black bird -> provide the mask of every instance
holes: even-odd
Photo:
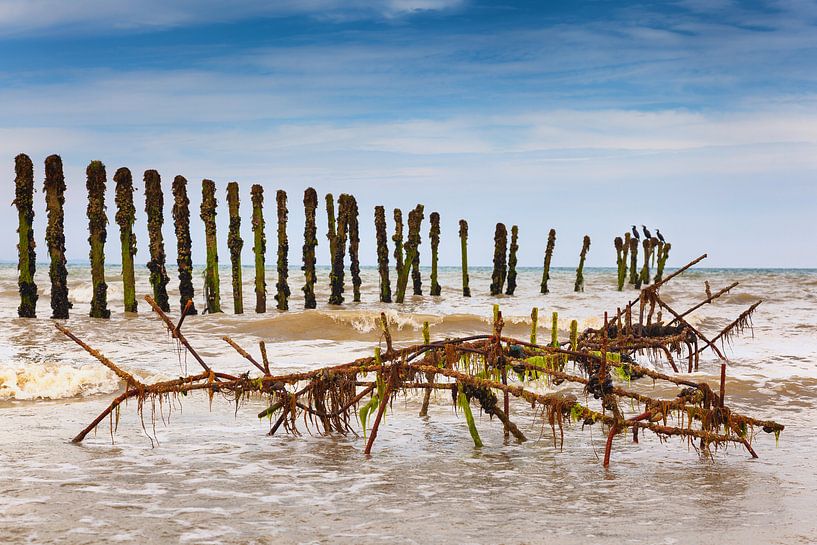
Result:
[[[635,225],[633,225],[632,228],[632,232],[635,239],[636,240],[640,240],[640,236],[637,230]]]
[[[656,235],[657,237],[662,243],[666,241],[665,240],[659,229],[656,230]]]
[[[646,239],[648,239],[652,238],[652,236],[648,229],[647,229],[645,225],[642,224],[642,229]]]

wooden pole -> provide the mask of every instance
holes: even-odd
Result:
[[[429,235],[431,247],[431,279],[430,296],[438,296],[442,293],[438,278],[438,266],[440,234],[440,216],[438,212],[432,212],[430,215],[430,230]]]
[[[48,221],[45,237],[50,259],[49,275],[51,283],[51,297],[52,319],[68,319],[71,305],[68,298],[67,273],[65,251],[64,218],[64,193],[66,189],[61,158],[57,155],[51,155],[45,159],[45,174],[44,189]]]
[[[217,202],[215,194],[215,184],[212,180],[204,179],[202,183],[202,202],[200,208],[200,216],[205,226],[206,246],[206,263],[204,287],[207,313],[222,313],[220,302],[220,286],[218,262],[217,232],[216,228]]]
[[[469,283],[468,263],[467,250],[468,225],[466,220],[462,219],[459,222],[459,233],[461,244],[462,289],[464,297],[471,297]]]
[[[580,259],[576,274],[576,280],[574,286],[574,292],[584,292],[584,283],[583,270],[587,253],[590,247],[590,237],[585,234],[583,241],[582,249],[580,253]]]
[[[137,312],[138,305],[136,300],[135,287],[134,256],[137,252],[136,237],[133,231],[136,210],[133,200],[133,183],[131,171],[127,168],[123,167],[117,170],[114,176],[114,180],[116,184],[115,195],[115,201],[117,208],[115,220],[119,226],[120,236],[124,305],[125,312]]]
[[[230,252],[232,285],[234,308],[234,314],[243,314],[243,288],[242,277],[241,254],[243,247],[243,240],[240,233],[240,227],[241,223],[240,214],[240,200],[238,183],[234,181],[227,184],[227,195],[226,199],[228,204],[229,222],[229,229],[227,243]]]
[[[153,298],[161,309],[165,312],[169,312],[169,301],[166,287],[170,279],[166,271],[166,257],[162,233],[164,200],[159,173],[155,170],[148,170],[144,172],[145,194],[145,209],[147,216],[147,221],[149,240],[150,261],[146,264],[150,272],[150,280],[153,290]]]
[[[396,303],[403,303],[410,273],[413,265],[415,256],[419,251],[421,222],[424,216],[423,213],[424,207],[420,203],[408,214],[408,237],[405,246],[406,253],[402,269],[398,277],[397,286]]]
[[[288,310],[288,298],[290,294],[290,289],[288,285],[288,250],[289,248],[286,227],[288,217],[287,200],[287,193],[283,190],[278,190],[276,194],[277,212],[278,227],[277,236],[278,241],[277,258],[277,264],[278,280],[276,284],[277,294],[276,293],[277,308],[280,312]]]
[[[357,202],[353,195],[348,195],[348,210],[347,214],[350,264],[350,271],[353,288],[353,302],[360,302],[361,298],[360,289],[362,282],[360,275],[359,252],[359,243],[360,243],[358,219],[359,213]]]
[[[556,233],[555,229],[550,229],[548,236],[547,244],[544,261],[543,275],[540,290],[540,294],[549,294],[548,282],[550,278],[550,272],[551,262],[555,246],[556,237]]]
[[[190,217],[189,200],[187,190],[187,181],[185,177],[178,175],[173,178],[172,191],[174,198],[172,213],[177,243],[177,259],[180,299],[180,310],[186,315],[197,315],[194,300],[192,246],[190,230]]]
[[[15,198],[13,202],[18,210],[18,233],[19,237],[18,248],[18,285],[21,303],[18,309],[18,317],[31,318],[36,317],[36,305],[38,297],[37,288],[34,278],[36,270],[36,257],[33,224],[34,217],[33,200],[34,184],[33,177],[33,164],[30,158],[24,154],[18,154],[15,159]]]
[[[513,225],[511,229],[511,241],[509,249],[507,282],[506,295],[513,295],[515,291],[517,284],[516,280],[517,276],[516,268],[517,264],[518,240],[518,226]]]
[[[395,244],[394,253],[395,264],[398,281],[402,273],[404,256],[403,255],[403,219],[402,212],[399,208],[395,208],[393,212],[393,216],[395,224],[395,231],[392,240]]]
[[[390,280],[389,275],[389,263],[388,240],[387,229],[385,215],[385,208],[382,206],[376,206],[374,216],[376,234],[379,280],[380,302],[387,303],[392,303]]]
[[[256,313],[266,313],[266,291],[265,268],[266,241],[265,230],[265,221],[263,213],[264,195],[264,191],[262,186],[258,184],[253,184],[251,188],[252,216],[252,227],[254,242],[253,248],[255,271],[255,284],[256,305],[255,309]]]
[[[334,240],[329,242],[334,248],[334,252],[332,260],[332,266],[330,274],[330,283],[331,291],[329,300],[329,304],[336,305],[341,305],[344,301],[343,293],[345,289],[344,284],[344,262],[346,247],[348,223],[347,217],[349,204],[347,194],[341,194],[338,199],[338,214]]]
[[[495,244],[493,264],[492,282],[490,286],[490,294],[493,296],[501,295],[507,274],[507,264],[506,260],[507,250],[507,229],[503,223],[496,223],[494,240]]]
[[[302,289],[305,296],[304,309],[312,309],[316,308],[316,303],[314,287],[316,283],[316,273],[315,269],[316,261],[316,254],[315,249],[318,244],[316,222],[316,211],[318,203],[318,198],[316,190],[310,187],[305,190],[303,200],[305,212],[304,242],[303,249],[303,265],[302,270],[304,271],[305,283]]]
[[[87,215],[89,222],[89,236],[92,285],[93,292],[90,311],[90,316],[96,318],[110,318],[110,312],[107,307],[107,286],[105,282],[104,247],[107,234],[106,227],[108,223],[105,208],[106,173],[104,164],[99,161],[91,161],[86,170],[86,186],[88,193]]]

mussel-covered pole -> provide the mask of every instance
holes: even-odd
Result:
[[[239,209],[240,203],[238,183],[234,181],[227,184],[227,195],[226,199],[228,204],[229,222],[229,227],[227,243],[230,252],[234,309],[235,314],[243,314],[243,292],[241,258],[241,252],[243,248],[243,240],[240,233],[240,226],[241,222]]]
[[[286,227],[288,218],[287,199],[287,193],[283,190],[276,191],[277,217],[277,240],[278,244],[277,251],[277,265],[278,279],[276,284],[277,294],[276,292],[277,309],[281,311],[288,311],[288,300],[290,293],[290,289],[288,285],[288,252],[289,248]]]
[[[251,186],[252,218],[252,228],[254,240],[253,250],[254,254],[255,275],[256,313],[266,313],[266,307],[265,255],[266,249],[265,222],[263,214],[263,204],[264,200],[263,187],[257,183]]]
[[[380,302],[387,303],[392,303],[389,273],[389,267],[388,238],[384,206],[376,206],[374,215],[376,234],[377,247],[378,269],[380,281],[379,284],[380,298]]]
[[[540,288],[540,293],[545,294],[549,294],[548,282],[550,278],[550,270],[551,262],[555,246],[556,237],[556,233],[555,229],[550,229],[548,237],[544,260],[543,276]]]
[[[626,280],[626,256],[624,252],[624,240],[620,237],[615,237],[614,242],[614,246],[616,251],[617,269],[617,287],[618,291],[622,291]]]
[[[511,229],[511,241],[509,249],[507,282],[506,295],[513,295],[517,285],[517,274],[516,269],[517,263],[518,241],[518,226],[513,225]]]
[[[187,180],[182,176],[176,175],[172,184],[172,190],[174,201],[172,212],[177,243],[177,259],[180,299],[180,310],[189,315],[197,314],[194,302],[194,290],[192,281],[193,273],[193,266],[191,245],[189,200],[187,190]]]
[[[64,178],[62,161],[59,155],[51,155],[45,159],[45,174],[44,189],[48,221],[45,236],[50,260],[49,275],[51,283],[51,298],[52,318],[59,319],[68,319],[71,305],[68,300],[67,273],[65,251],[64,218],[64,193],[66,188]]]
[[[459,222],[459,235],[461,243],[462,280],[462,289],[464,297],[471,297],[469,283],[468,263],[467,252],[468,225],[466,220],[462,219]]]
[[[438,212],[432,212],[430,215],[430,233],[429,233],[431,248],[431,280],[430,295],[438,297],[441,293],[441,287],[438,278],[438,254],[440,238],[440,216]]]
[[[628,283],[632,285],[636,285],[639,277],[637,265],[638,250],[639,244],[639,240],[634,237],[630,239],[629,247],[630,259],[630,269]]]
[[[206,305],[206,312],[211,313],[218,313],[222,312],[220,304],[220,285],[218,265],[218,253],[216,223],[217,203],[215,192],[215,184],[212,180],[204,179],[202,183],[202,201],[200,207],[200,216],[205,226],[206,260],[204,286]]]
[[[117,208],[115,219],[119,226],[120,236],[124,306],[125,312],[137,312],[137,304],[135,290],[134,256],[137,252],[136,237],[133,228],[135,221],[135,207],[133,199],[133,183],[131,171],[125,167],[118,168],[114,176],[115,185],[115,201]]]
[[[305,211],[304,244],[303,247],[303,264],[302,269],[304,273],[305,283],[302,289],[305,297],[304,308],[308,309],[312,309],[316,308],[316,303],[314,287],[316,283],[316,254],[315,249],[318,244],[317,236],[316,217],[316,211],[318,204],[318,198],[316,190],[310,187],[305,190],[303,202]]]
[[[396,301],[398,303],[403,303],[408,282],[408,278],[414,261],[415,254],[419,252],[420,238],[420,231],[424,207],[419,204],[408,214],[408,235],[405,247],[406,252],[402,269],[398,278]]]
[[[353,195],[348,195],[348,202],[349,209],[347,215],[349,247],[350,267],[353,289],[353,302],[361,302],[360,288],[362,283],[360,275],[359,250],[359,242],[360,244],[358,217],[359,213],[357,202]]]
[[[166,286],[170,280],[166,271],[166,257],[162,233],[164,200],[159,173],[155,170],[147,170],[144,174],[146,210],[149,239],[150,260],[147,264],[150,274],[150,282],[152,286],[154,299],[159,307],[166,312],[170,311],[168,295]]]
[[[583,270],[586,258],[586,255],[590,247],[590,237],[585,234],[582,247],[580,254],[580,260],[577,268],[574,289],[575,292],[584,292],[584,283]]]
[[[403,221],[402,212],[399,208],[395,208],[393,212],[393,216],[395,224],[395,231],[392,240],[395,244],[394,251],[395,264],[398,282],[403,269]]]
[[[419,250],[413,253],[411,276],[412,277],[413,295],[423,295],[422,288],[422,281],[420,269],[420,254]],[[418,246],[420,243],[420,237],[418,233]]]
[[[334,199],[333,194],[330,193],[325,196],[325,202],[327,214],[327,220],[328,226],[327,237],[329,244],[330,264],[333,262],[335,254],[335,243],[337,234]]]
[[[338,213],[333,240],[329,240],[334,249],[330,274],[330,293],[329,304],[337,305],[341,305],[344,301],[343,293],[344,289],[344,262],[346,247],[348,223],[347,219],[348,207],[348,199],[346,194],[341,194],[338,199]]]
[[[642,285],[648,285],[650,282],[650,256],[652,252],[652,244],[651,239],[647,238],[643,240],[642,245],[644,255],[643,266],[636,282],[636,289],[640,289]]]
[[[631,245],[630,243],[631,237],[630,231],[625,232],[623,240],[623,250],[622,254],[624,274],[624,280],[625,284],[627,283],[628,273],[629,252]]]
[[[653,281],[657,283],[663,281],[663,275],[666,263],[671,247],[671,243],[667,242],[660,242],[658,249],[657,266],[656,273]]]
[[[34,218],[33,201],[34,184],[33,179],[33,164],[30,158],[24,154],[18,154],[15,159],[15,196],[14,203],[17,207],[19,224],[18,229],[19,240],[18,245],[18,273],[18,284],[21,301],[18,311],[18,317],[36,317],[36,303],[38,298],[37,287],[34,281],[36,262],[33,222]]]
[[[495,246],[493,264],[492,281],[490,287],[490,294],[494,296],[502,294],[502,292],[507,273],[507,264],[506,260],[507,248],[507,227],[502,223],[497,223],[495,230],[495,238],[494,236]]]
[[[106,227],[108,222],[105,210],[106,173],[104,164],[99,161],[91,161],[86,170],[86,186],[88,193],[87,215],[89,222],[89,234],[91,273],[93,291],[90,312],[90,316],[96,318],[110,318],[110,312],[107,307],[107,285],[105,281],[104,247],[107,234]]]

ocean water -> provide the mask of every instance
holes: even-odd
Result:
[[[811,543],[817,541],[817,429],[817,270],[691,270],[662,287],[662,296],[679,311],[704,298],[704,280],[716,290],[738,280],[741,284],[727,295],[695,312],[690,321],[706,333],[714,334],[757,300],[764,301],[753,317],[754,329],[725,348],[728,355],[727,403],[740,412],[786,424],[777,444],[773,435],[759,434],[752,443],[760,458],[753,461],[743,449],[729,448],[705,459],[684,442],[643,435],[638,445],[618,436],[609,470],[602,468],[604,436],[600,429],[571,426],[560,449],[527,405],[513,404],[514,419],[533,441],[504,443],[501,424],[482,415],[477,422],[485,447],[475,449],[464,421],[454,413],[448,394],[434,396],[429,418],[418,418],[419,400],[411,395],[398,398],[381,429],[371,458],[364,457],[362,437],[309,434],[266,436],[270,422],[256,417],[264,401],[250,399],[238,408],[228,400],[192,394],[168,406],[146,407],[140,419],[135,402],[123,407],[117,432],[112,437],[107,420],[79,446],[69,440],[103,410],[121,388],[115,376],[57,331],[50,319],[47,266],[40,266],[36,279],[40,289],[37,319],[19,319],[15,266],[0,264],[0,542],[5,543],[627,543]],[[187,317],[184,334],[213,368],[233,374],[252,370],[220,337],[228,335],[254,353],[263,339],[274,368],[283,372],[317,368],[371,354],[379,338],[374,321],[384,309],[397,325],[397,343],[418,342],[423,321],[429,321],[432,339],[488,332],[493,302],[501,305],[508,335],[528,338],[531,307],[540,307],[540,340],[550,336],[550,312],[558,312],[559,337],[565,338],[571,318],[584,327],[600,325],[604,311],[613,311],[638,295],[634,290],[616,291],[614,270],[587,270],[585,293],[573,293],[573,270],[554,270],[548,295],[539,295],[540,269],[521,269],[515,297],[489,297],[490,269],[471,269],[472,298],[461,297],[459,269],[441,270],[442,296],[410,297],[403,306],[377,303],[377,270],[364,268],[362,302],[328,307],[328,270],[320,270],[317,310],[303,311],[301,271],[292,267],[290,312],[274,311],[275,271],[268,271],[268,313],[255,315],[251,268],[244,271],[244,315],[233,315],[228,267],[221,270],[223,314]],[[146,382],[197,371],[195,360],[183,356],[144,301],[135,315],[122,313],[122,291],[117,267],[108,267],[110,321],[87,318],[91,293],[88,267],[70,266],[69,279],[72,317],[63,323],[82,339]],[[719,361],[707,352],[694,378],[718,384]],[[641,380],[639,388],[653,396],[674,397],[676,391]],[[137,294],[150,293],[146,269],[137,273]],[[203,309],[200,269],[195,275],[197,308]],[[178,314],[178,291],[171,289],[174,316]],[[668,371],[661,361],[649,364]]]

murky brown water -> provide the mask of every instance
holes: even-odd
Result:
[[[716,289],[738,279],[737,291],[696,314],[694,321],[708,332],[718,330],[758,298],[765,301],[755,316],[754,337],[738,340],[732,350],[726,396],[736,409],[787,424],[777,447],[773,435],[762,434],[755,439],[758,461],[733,447],[706,461],[677,440],[663,444],[647,434],[638,446],[617,438],[610,470],[601,468],[602,431],[568,429],[562,451],[552,445],[548,429],[540,441],[504,445],[501,425],[482,417],[478,422],[485,448],[474,449],[464,422],[454,414],[447,396],[440,394],[427,419],[417,418],[417,399],[397,401],[379,435],[372,459],[364,458],[362,438],[266,435],[269,423],[255,418],[262,401],[250,401],[235,414],[231,403],[215,398],[211,412],[206,395],[190,396],[170,413],[170,424],[156,423],[157,448],[145,435],[133,403],[124,410],[114,445],[105,424],[80,447],[67,441],[108,404],[118,384],[106,370],[55,331],[47,319],[17,320],[15,267],[2,266],[0,278],[0,542],[7,543],[569,543],[811,543],[817,540],[817,441],[814,437],[817,397],[817,272],[725,271],[692,272],[675,281],[663,291],[680,309],[701,295],[705,278]],[[219,370],[244,371],[247,367],[219,338],[226,333],[249,348],[263,338],[276,367],[285,370],[311,368],[369,354],[378,337],[373,327],[378,312],[375,271],[364,269],[364,303],[343,310],[189,317],[185,325],[187,337]],[[85,269],[71,268],[74,315],[66,325],[127,369],[143,377],[178,377],[181,364],[161,325],[142,303],[140,316],[123,316],[118,282],[111,281],[111,321],[86,318],[90,293]],[[602,311],[622,305],[634,292],[616,293],[612,271],[590,271],[585,294],[572,293],[572,272],[556,271],[549,297],[538,296],[539,271],[521,271],[517,296],[500,300],[511,334],[527,336],[530,307],[539,305],[543,336],[548,336],[550,310],[559,311],[561,330],[575,317],[583,325],[597,324]],[[472,271],[472,299],[457,296],[458,271],[443,272],[444,297],[435,302],[429,297],[389,308],[400,325],[398,340],[418,339],[421,321],[429,319],[433,337],[485,331],[494,300],[486,296],[489,271]],[[540,436],[530,410],[521,403],[512,410],[530,437]],[[715,361],[704,360],[698,377],[717,382]],[[295,280],[291,308],[303,306]],[[147,276],[139,276],[138,292],[148,293]],[[41,292],[40,313],[47,316],[48,296]],[[38,274],[40,288],[48,285],[45,275]]]

